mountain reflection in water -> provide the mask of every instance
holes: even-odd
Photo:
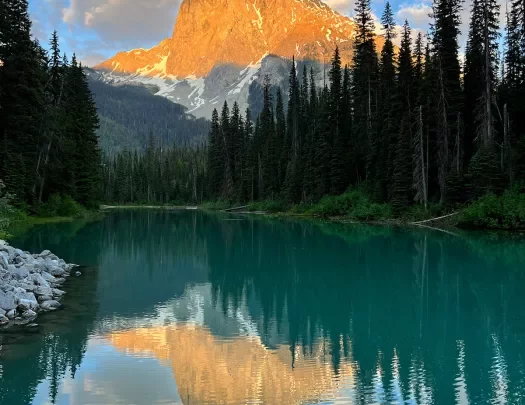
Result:
[[[101,222],[50,225],[38,228],[12,243],[33,252],[48,248],[67,260],[87,266],[81,278],[70,281],[62,312],[42,316],[39,334],[13,333],[0,335],[0,404],[285,404],[525,404],[525,324],[523,320],[525,283],[523,238],[471,234],[456,236],[420,230],[252,218],[230,221],[231,217],[198,212],[126,211],[111,213]]]

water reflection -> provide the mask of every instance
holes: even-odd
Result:
[[[18,336],[5,340],[0,351],[0,404],[42,403],[45,396],[52,403],[132,403],[235,404],[242,403],[281,404],[525,404],[523,297],[525,257],[522,238],[460,236],[392,228],[244,218],[232,222],[230,217],[192,212],[142,212],[113,213],[101,222],[79,226],[75,224],[41,228],[17,242],[31,250],[50,248],[69,261],[94,266],[92,282],[83,283],[82,296],[67,298],[86,307],[57,333],[52,325],[35,336]],[[163,381],[163,388],[141,384],[139,375]],[[16,378],[31,369],[21,383]],[[27,342],[31,342],[35,349],[25,351]]]

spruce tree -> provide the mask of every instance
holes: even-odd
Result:
[[[336,47],[331,63],[331,68],[329,73],[330,95],[330,120],[332,131],[328,135],[327,143],[329,148],[330,168],[330,189],[332,194],[339,194],[343,192],[348,185],[347,170],[347,163],[345,154],[346,150],[346,134],[344,132],[343,123],[344,119],[343,112],[343,90],[342,85],[343,73],[341,65],[341,60],[338,47]]]
[[[355,147],[355,169],[353,179],[355,183],[365,179],[371,179],[372,161],[373,157],[370,153],[375,142],[375,127],[377,91],[377,76],[378,64],[374,38],[374,25],[370,5],[370,0],[358,0],[356,4],[354,21],[357,27],[353,65],[353,83],[352,90],[354,106],[354,121],[352,143]]]
[[[222,153],[223,151],[223,145],[219,119],[219,115],[217,109],[214,109],[212,114],[211,127],[208,140],[208,187],[209,193],[212,198],[218,198],[222,189],[223,177],[224,172],[222,163],[223,157]]]
[[[394,167],[394,162],[396,157],[397,131],[398,116],[407,110],[399,110],[399,96],[406,98],[406,94],[396,94],[396,72],[393,40],[396,36],[392,8],[387,1],[381,21],[383,26],[385,42],[381,52],[381,59],[379,67],[379,84],[378,127],[377,136],[372,144],[370,164],[370,173],[377,199],[386,200],[391,189]]]

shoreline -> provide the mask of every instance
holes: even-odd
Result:
[[[35,255],[13,247],[4,240],[0,240],[0,331],[19,325],[31,325],[40,313],[57,310],[62,307],[60,300],[67,293],[60,289],[77,265],[68,263],[47,250]],[[75,272],[78,277],[80,272]]]
[[[443,219],[448,219],[451,215],[414,222],[397,218],[385,220],[359,220],[341,216],[322,216],[302,213],[286,212],[251,211],[247,210],[238,211],[234,208],[220,209],[209,208],[201,205],[195,206],[165,205],[101,205],[100,209],[102,212],[114,210],[141,209],[164,210],[185,210],[192,211],[197,210],[205,212],[213,212],[234,215],[254,215],[279,218],[313,219],[342,224],[355,224],[385,226],[400,226],[424,228],[428,228],[443,231],[454,229],[462,229],[452,224],[444,222],[437,226],[431,226],[432,223],[437,222]],[[478,228],[475,230],[481,230],[485,228]],[[460,213],[454,213],[455,216]]]

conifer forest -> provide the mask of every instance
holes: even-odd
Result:
[[[264,83],[264,106],[259,116],[252,117],[250,111],[240,112],[237,104],[213,111],[208,147],[188,152],[154,149],[142,157],[122,153],[111,162],[112,169],[105,173],[107,198],[127,202],[148,195],[147,201],[165,202],[174,197],[164,190],[177,188],[180,199],[190,198],[195,201],[223,199],[238,202],[276,199],[292,203],[317,201],[324,196],[341,194],[351,187],[362,187],[375,201],[391,203],[395,212],[415,204],[461,204],[489,193],[501,194],[505,189],[520,186],[525,179],[525,18],[523,2],[514,1],[506,15],[507,27],[497,25],[502,11],[494,0],[473,0],[471,8],[470,23],[464,61],[460,61],[458,40],[462,3],[458,0],[435,0],[433,7],[433,23],[428,34],[413,35],[407,20],[399,33],[396,28],[391,7],[387,2],[381,19],[384,41],[383,49],[376,49],[374,26],[369,0],[358,0],[355,10],[357,33],[352,66],[342,66],[337,48],[333,54],[324,88],[316,85],[313,69],[296,70],[296,63],[291,64],[288,94],[272,88],[271,77],[267,76]],[[143,177],[144,167],[150,167],[148,181]],[[393,45],[397,35],[401,35],[400,47]]]
[[[522,190],[525,175],[525,4],[518,0],[509,3],[509,10],[501,10],[496,0],[472,0],[466,49],[459,49],[460,13],[466,5],[458,0],[434,0],[429,33],[412,32],[408,21],[400,28],[396,26],[391,6],[387,2],[381,17],[382,32],[376,32],[369,0],[358,0],[355,7],[356,34],[352,64],[343,66],[338,49],[334,49],[323,87],[316,82],[313,66],[297,70],[296,60],[291,59],[288,90],[274,87],[271,75],[264,76],[262,112],[253,117],[249,109],[241,112],[237,103],[213,111],[208,141],[201,144],[164,144],[151,132],[144,150],[128,150],[105,156],[99,149],[96,131],[98,124],[97,112],[81,63],[60,53],[56,31],[52,36],[48,53],[31,37],[26,0],[10,0],[1,2],[0,57],[0,176],[8,192],[25,205],[39,204],[56,194],[67,195],[87,207],[100,202],[166,204],[176,202],[228,201],[232,203],[271,200],[289,204],[314,203],[328,195],[340,195],[351,189],[361,189],[373,202],[390,204],[394,213],[415,205],[426,207],[430,204],[453,207],[470,202],[490,193],[498,196],[506,190]],[[505,13],[505,27],[499,26],[500,14]]]
[[[2,0],[0,6],[0,179],[19,205],[36,205],[45,201],[53,194],[69,196],[87,207],[92,207],[98,204],[101,186],[100,163],[100,153],[95,132],[98,125],[97,113],[82,66],[73,55],[70,59],[60,51],[57,31],[52,33],[50,41],[50,51],[46,52],[31,36],[31,22],[29,18],[27,0]]]

